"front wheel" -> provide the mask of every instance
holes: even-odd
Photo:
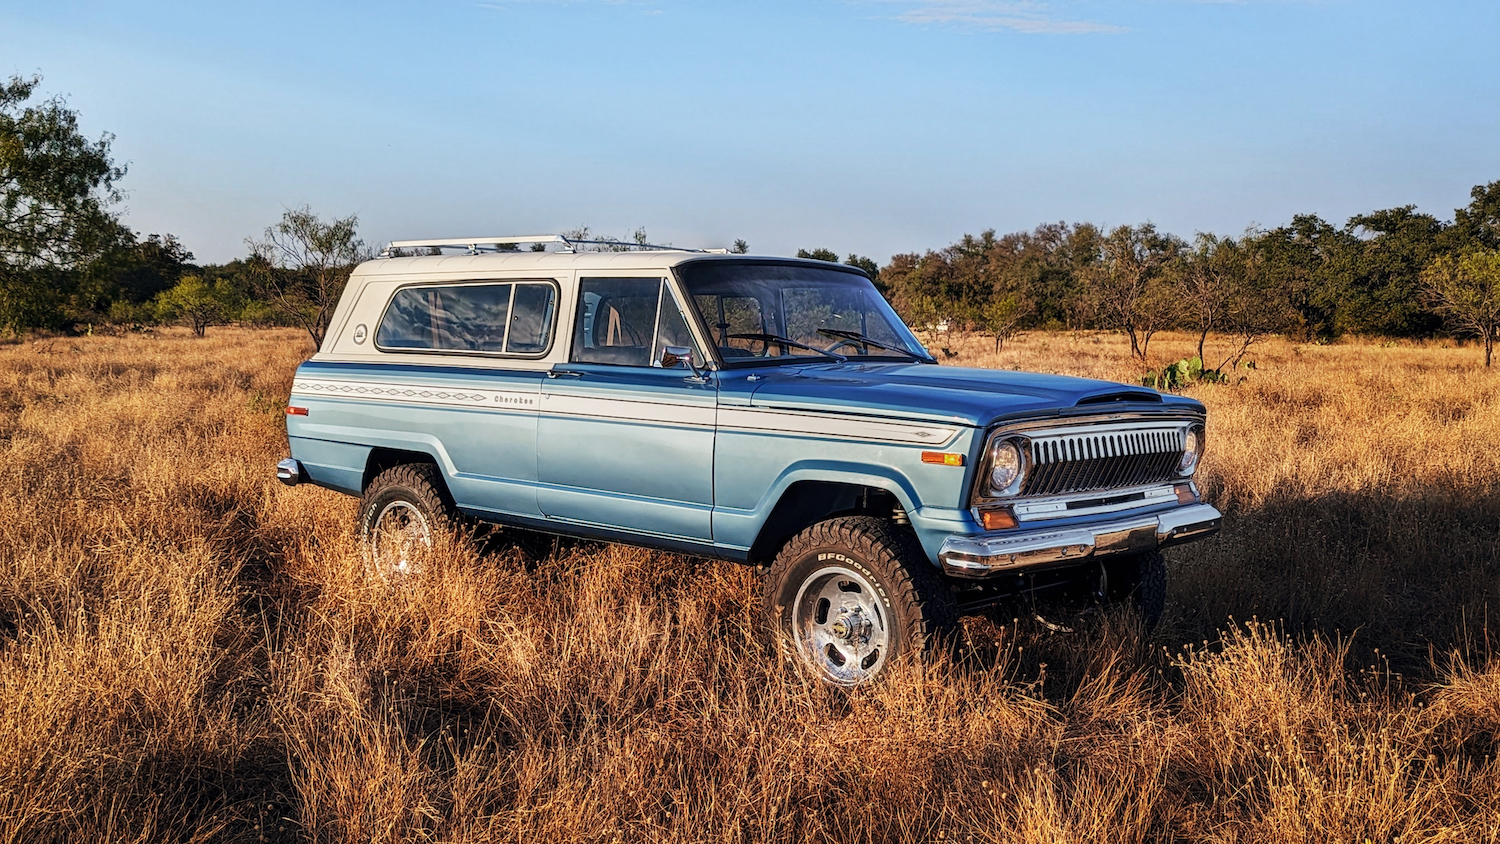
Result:
[[[910,534],[879,518],[860,516],[834,518],[811,526],[791,539],[777,556],[762,584],[764,609],[770,630],[825,682],[848,687],[875,679],[902,654],[936,651],[957,621],[952,589],[943,581]]]

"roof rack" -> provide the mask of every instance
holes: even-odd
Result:
[[[504,236],[392,241],[379,253],[379,257],[395,257],[403,249],[464,249],[471,255],[509,251],[500,247],[524,244],[560,244],[558,252],[569,253],[577,251],[575,247],[581,245],[607,246],[623,251],[638,250],[655,250],[718,254],[728,253],[723,249],[696,249],[640,243],[629,241],[583,239],[571,240],[561,235],[552,234],[528,236]]]

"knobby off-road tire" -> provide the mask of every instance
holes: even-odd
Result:
[[[1165,613],[1167,574],[1165,559],[1159,550],[1139,553],[1109,561],[1105,567],[1107,582],[1106,596],[1113,600],[1129,600],[1141,615],[1147,630],[1154,629]]]
[[[824,681],[844,687],[873,680],[902,655],[935,652],[947,643],[958,619],[952,590],[928,560],[912,534],[876,517],[855,516],[830,519],[805,529],[786,543],[762,581],[763,609],[768,627],[780,646],[805,662]]]
[[[426,557],[439,537],[449,535],[457,525],[457,513],[436,466],[429,464],[404,464],[382,471],[367,487],[361,501],[360,534],[367,561],[373,573],[388,579],[399,580],[420,575]]]

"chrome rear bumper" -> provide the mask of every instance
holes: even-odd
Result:
[[[282,483],[289,486],[294,486],[305,480],[301,465],[297,460],[290,458],[279,461],[276,467],[276,477]]]
[[[939,553],[940,566],[950,575],[963,578],[983,578],[997,573],[1039,565],[1068,562],[1084,558],[1146,551],[1207,537],[1219,531],[1222,517],[1218,509],[1206,504],[1193,504],[1161,513],[1117,519],[1090,525],[987,536],[953,536],[944,541]]]

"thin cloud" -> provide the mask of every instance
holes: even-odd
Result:
[[[907,0],[908,9],[895,15],[895,19],[908,24],[954,26],[983,31],[1011,31],[1028,34],[1115,34],[1129,31],[1124,27],[1095,21],[1071,19],[1057,14],[1046,3],[1021,0],[918,0],[914,3]]]

